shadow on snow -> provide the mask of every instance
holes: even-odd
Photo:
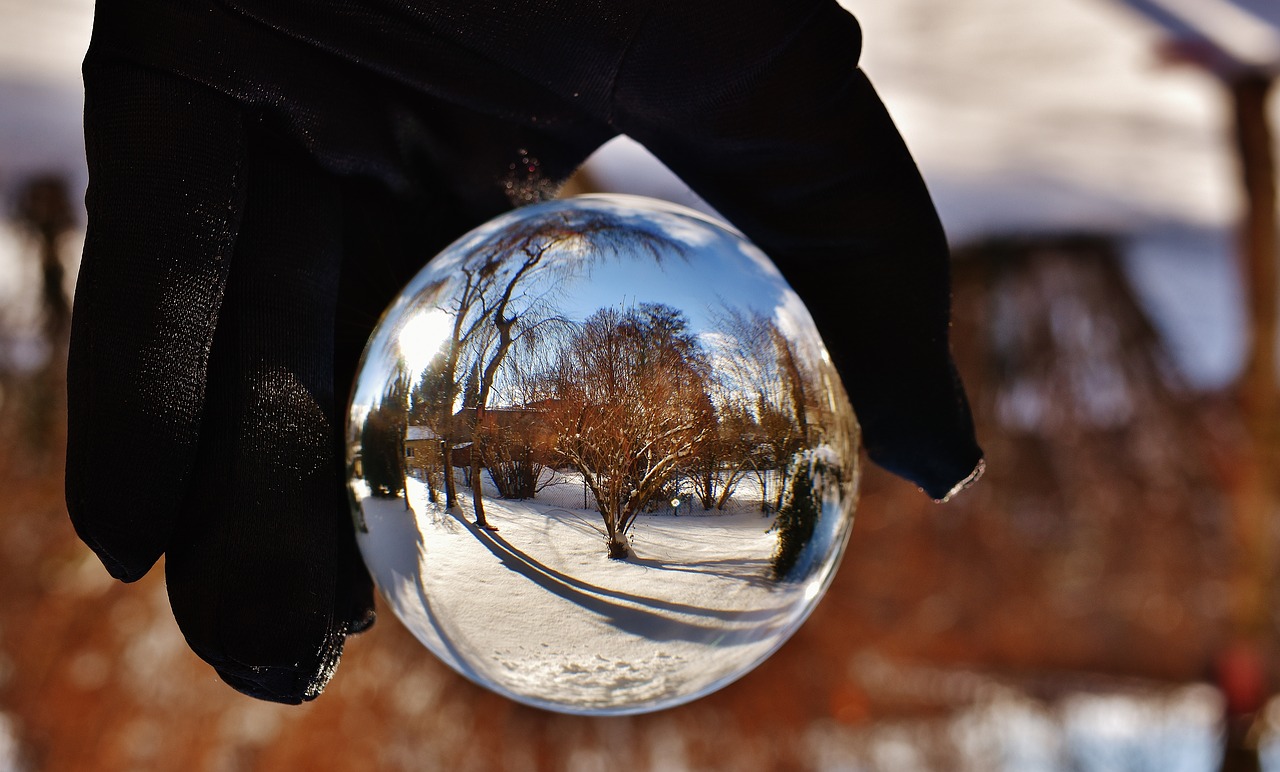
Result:
[[[475,526],[454,514],[493,555],[508,569],[555,595],[604,618],[617,629],[655,641],[677,640],[725,646],[758,641],[780,629],[787,622],[785,608],[742,611],[712,609],[667,601],[604,588],[581,581],[540,563],[493,532]],[[652,611],[622,604],[616,600],[662,611],[732,621],[760,622],[750,628],[736,629],[695,624]],[[653,561],[649,563],[632,559],[628,563],[665,570],[671,566]]]

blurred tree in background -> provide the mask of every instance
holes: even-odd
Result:
[[[27,349],[29,355],[4,357],[24,371],[33,368],[34,372],[15,379],[16,373],[0,374],[10,382],[11,409],[21,414],[17,427],[20,442],[29,450],[23,462],[35,465],[44,465],[55,444],[53,434],[60,430],[60,412],[65,394],[65,359],[70,320],[70,302],[66,284],[66,241],[77,224],[66,181],[58,175],[39,174],[20,183],[13,205],[13,221],[28,243],[23,255],[37,267],[38,281],[36,318],[30,321],[30,328],[1,330],[0,343]]]

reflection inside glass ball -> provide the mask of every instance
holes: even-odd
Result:
[[[368,344],[350,408],[348,442],[349,486],[362,555],[392,610],[435,655],[473,681],[526,704],[570,713],[623,714],[660,709],[689,701],[741,677],[783,643],[806,617],[830,582],[851,528],[858,476],[858,428],[847,397],[806,309],[763,253],[729,227],[675,205],[629,196],[586,196],[526,207],[496,219],[460,239],[428,264],[387,312]]]

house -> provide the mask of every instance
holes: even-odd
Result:
[[[549,448],[554,441],[553,429],[547,425],[546,414],[554,402],[545,401],[524,406],[486,408],[484,420],[486,435],[514,441],[520,446],[539,449]],[[433,428],[422,425],[412,425],[405,428],[404,449],[406,472],[421,471],[440,465],[440,451],[443,439]],[[454,433],[452,463],[455,468],[466,468],[470,466],[473,428],[476,422],[476,409],[468,406],[454,414],[453,425],[458,429]]]
[[[421,477],[430,468],[439,468],[441,437],[428,426],[412,425],[406,427],[403,444],[404,462],[406,475]]]

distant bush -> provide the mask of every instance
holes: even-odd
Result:
[[[395,498],[403,495],[405,483],[404,450],[404,435],[407,411],[407,384],[397,378],[388,388],[379,404],[371,410],[362,428],[361,437],[361,455],[364,477],[370,488],[371,495],[382,498]]]
[[[817,524],[822,514],[823,494],[827,487],[838,479],[838,469],[828,448],[818,448],[795,454],[792,460],[788,486],[772,530],[779,533],[778,544],[772,559],[772,575],[775,580],[801,578],[792,575],[807,573],[807,560],[802,559],[814,535]]]

